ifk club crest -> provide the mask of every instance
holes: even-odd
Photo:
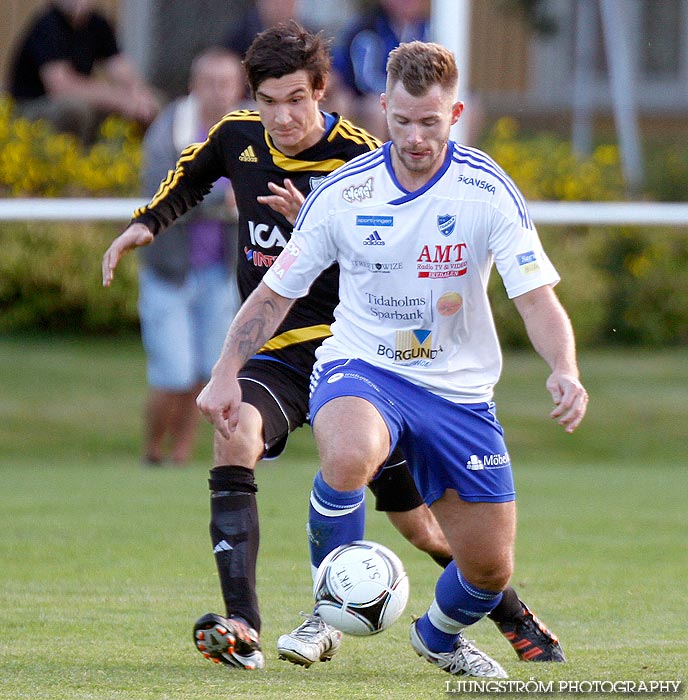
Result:
[[[437,224],[439,232],[444,236],[448,236],[452,234],[455,228],[456,220],[456,215],[444,214],[446,215],[437,215]]]

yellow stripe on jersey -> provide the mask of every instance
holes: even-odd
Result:
[[[169,190],[174,187],[184,172],[183,164],[193,159],[197,151],[203,146],[205,142],[201,143],[193,143],[188,146],[182,151],[175,170],[170,170],[167,175],[161,182],[156,192],[150,201],[145,205],[135,211],[133,217],[136,218],[154,206],[167,195]]]
[[[345,164],[346,161],[339,159],[329,159],[321,161],[316,161],[298,160],[284,154],[277,149],[273,144],[271,138],[266,129],[265,134],[265,140],[274,164],[279,168],[289,172],[312,171],[332,172],[337,168]]]
[[[216,124],[212,128],[209,133],[209,135],[211,134],[224,123],[230,121],[260,121],[260,116],[257,111],[245,109],[243,110],[237,110],[227,114]]]
[[[167,175],[161,182],[156,192],[147,204],[135,210],[133,217],[135,218],[141,215],[154,206],[167,195],[169,190],[174,187],[184,172],[182,164],[194,158],[197,151],[209,140],[207,139],[201,143],[192,143],[183,150],[177,163],[176,169],[168,171]],[[251,110],[237,110],[227,114],[211,128],[208,138],[224,123],[228,121],[261,121],[258,112]]]
[[[266,130],[264,134],[266,143],[274,163],[277,167],[288,172],[316,171],[329,173],[348,162],[340,159],[329,159],[321,161],[310,161],[294,159],[280,152],[273,144],[271,138]],[[193,159],[198,151],[207,141],[201,143],[194,143],[183,150],[179,159],[175,170],[170,170],[167,175],[161,182],[156,192],[147,204],[135,210],[133,217],[136,218],[157,205],[177,183],[184,173],[183,164]],[[332,141],[335,137],[339,136],[360,145],[365,145],[372,150],[380,146],[381,142],[365,130],[346,119],[340,118],[328,137],[328,141]],[[237,121],[260,121],[260,114],[254,110],[236,110],[225,115],[209,132],[209,137],[226,122]]]
[[[339,135],[358,144],[364,144],[372,150],[377,148],[382,144],[379,140],[364,129],[355,125],[347,119],[341,118],[327,139],[330,141],[335,137]]]
[[[304,342],[328,337],[331,335],[330,326],[326,324],[322,324],[314,326],[289,330],[279,335],[274,337],[261,348],[262,351],[277,350],[292,345]]]

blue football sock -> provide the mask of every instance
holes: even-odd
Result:
[[[315,476],[311,494],[308,527],[311,561],[313,567],[317,568],[329,552],[341,545],[363,538],[365,526],[365,488],[341,492],[334,489],[324,482],[322,475],[319,471]]]
[[[462,629],[476,622],[492,610],[501,601],[502,593],[481,589],[472,585],[465,579],[452,561],[438,579],[435,592],[435,599],[427,613],[417,621],[417,629],[429,649],[436,652],[451,651]]]

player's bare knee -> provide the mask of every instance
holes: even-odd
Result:
[[[250,419],[243,419],[241,415],[236,431],[228,439],[222,436],[218,431],[214,431],[214,460],[216,464],[241,464],[249,468],[253,468],[258,460],[262,457],[264,450],[261,425]]]
[[[355,451],[348,451],[344,454],[340,454],[336,457],[332,456],[328,459],[321,459],[321,471],[326,483],[335,490],[342,491],[348,491],[365,487],[369,481],[376,469],[375,463],[364,455],[357,455]]]
[[[510,559],[504,559],[499,561],[486,561],[471,567],[461,567],[461,572],[465,579],[472,585],[483,590],[494,591],[499,591],[503,590],[507,587],[513,571],[513,567]]]
[[[326,483],[332,488],[338,491],[350,491],[363,488],[367,485],[369,478],[368,473],[363,465],[339,462],[334,464],[330,463],[326,466],[321,464],[321,472]]]
[[[321,470],[326,483],[334,489],[342,491],[351,490],[365,487],[377,470],[379,464],[384,458],[378,459],[376,450],[367,443],[355,442],[349,444],[330,445],[325,449],[321,448],[320,453]]]

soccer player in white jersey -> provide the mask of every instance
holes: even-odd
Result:
[[[416,653],[449,673],[505,678],[504,669],[465,640],[461,632],[496,607],[512,573],[515,532],[515,496],[510,459],[491,397],[501,370],[501,354],[486,291],[490,270],[494,264],[523,319],[531,342],[551,369],[545,385],[555,404],[550,416],[570,434],[584,418],[588,397],[580,381],[572,326],[553,289],[559,278],[544,252],[520,191],[488,155],[449,141],[450,127],[459,119],[464,105],[456,100],[458,74],[452,53],[435,43],[412,42],[399,46],[389,56],[386,93],[380,98],[392,140],[374,152],[360,156],[333,173],[304,201],[291,241],[236,317],[211,379],[198,398],[198,406],[219,432],[229,439],[237,424],[241,393],[235,376],[243,364],[268,338],[295,300],[305,295],[314,279],[335,260],[340,265],[340,297],[331,334],[319,348],[313,374],[310,414],[321,462],[310,496],[309,531],[312,567],[316,567],[331,549],[364,536],[364,489],[397,443],[406,454],[418,487],[446,535],[455,559],[438,578],[434,598],[425,614],[411,625],[411,644]],[[317,633],[308,639],[303,625],[278,640],[278,648],[298,655],[300,646],[320,643]]]

